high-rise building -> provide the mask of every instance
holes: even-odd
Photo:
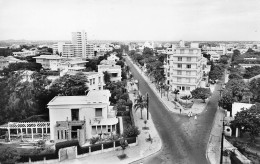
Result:
[[[87,38],[87,34],[83,29],[82,31],[72,32],[72,44],[76,45],[75,46],[75,57],[88,58],[93,58],[94,54],[94,50],[93,45],[89,44],[88,45]]]
[[[172,46],[172,48],[168,48],[167,51],[167,59],[164,65],[166,77],[166,83],[171,86],[171,90],[177,89],[181,91],[181,93],[188,94],[193,90],[199,86],[203,76],[203,70],[202,72],[203,63],[202,65],[203,60],[202,59],[203,57],[201,53],[201,49],[199,47],[198,49],[198,44],[193,44],[192,43],[190,47],[185,47],[185,45],[183,41],[181,41],[179,46]]]

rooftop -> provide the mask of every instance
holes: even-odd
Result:
[[[41,59],[61,59],[63,58],[57,55],[42,55],[40,56],[34,57],[32,58]]]
[[[117,65],[98,65],[98,68],[102,68],[105,69],[103,68],[112,69],[121,69],[121,66]]]
[[[108,103],[109,103],[110,91],[108,90],[92,90],[85,96],[57,96],[52,99],[48,104],[48,106],[63,105],[78,105],[91,104]]]
[[[232,105],[232,113],[234,117],[236,113],[241,111],[243,109],[241,108],[248,109],[255,104],[241,103],[234,102]]]

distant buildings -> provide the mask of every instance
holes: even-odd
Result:
[[[202,47],[202,52],[210,53],[211,52],[215,52],[219,54],[220,55],[225,55],[226,53],[226,47],[221,45],[221,46],[214,47],[210,47],[205,45]]]
[[[1,56],[0,57],[0,70],[2,70],[6,67],[7,68],[8,67],[10,63],[20,63],[20,62],[24,63],[25,61],[25,63],[28,61],[22,60],[17,59],[12,56],[5,57]]]
[[[87,139],[101,135],[109,135],[116,134],[116,124],[119,122],[117,116],[116,118],[116,113],[110,105],[109,98],[111,95],[109,90],[92,90],[85,96],[56,96],[48,103],[50,123],[50,139],[56,141],[62,141],[74,139],[78,139],[80,143],[84,144]]]
[[[72,41],[71,43],[59,42],[53,45],[53,52],[54,54],[58,54],[63,57],[70,58],[75,57],[87,59],[86,58],[92,59],[94,56],[94,45],[87,42],[87,34],[84,30],[82,31],[72,32]]]
[[[214,51],[211,51],[206,53],[210,55],[210,60],[212,60],[214,62],[219,60],[220,58],[220,54],[219,54]]]
[[[109,57],[107,57],[107,60],[110,61],[116,61],[114,62],[119,61],[119,57],[116,56],[116,53],[111,53]]]
[[[36,51],[35,50],[33,51],[25,50],[22,52],[13,52],[13,55],[19,57],[24,57],[31,56],[35,56],[36,55]]]
[[[201,53],[201,49],[199,47],[198,49],[198,44],[194,44],[192,43],[190,47],[186,47],[183,45],[185,45],[183,41],[181,41],[179,46],[178,47],[172,46],[172,48],[168,48],[167,51],[167,58],[165,64],[164,64],[166,76],[166,84],[170,85],[172,90],[177,89],[181,91],[181,93],[188,94],[193,90],[198,87],[200,86],[200,82],[202,81],[203,73],[203,63],[204,61]]]

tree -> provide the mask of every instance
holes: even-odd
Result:
[[[211,67],[211,71],[209,73],[209,78],[214,81],[221,78],[223,74],[224,70],[224,67],[223,66],[219,64],[220,65],[214,65],[214,63]]]
[[[231,79],[243,79],[243,77],[237,73],[231,73],[228,78]]]
[[[252,96],[254,101],[259,102],[260,102],[260,78],[256,79],[253,79],[249,84],[249,88],[253,95]]]
[[[219,101],[219,106],[222,107],[222,108],[227,110],[230,111],[232,117],[232,104],[234,101],[233,94],[232,96],[232,91],[228,89],[224,89],[226,90],[223,90],[222,96],[220,100]]]
[[[171,92],[175,95],[175,101],[177,101],[177,95],[178,95],[180,91],[177,89],[173,89],[175,90]]]
[[[170,88],[169,85],[165,85],[165,87],[164,88],[167,94],[167,98],[169,102],[169,95],[168,97],[169,93]]]
[[[136,97],[135,102],[134,107],[136,112],[138,109],[141,111],[141,119],[143,119],[142,114],[143,109],[147,108],[147,101],[145,97],[141,95],[137,95],[137,99]]]
[[[260,66],[254,66],[252,67],[246,68],[244,76],[244,78],[249,79],[255,76],[260,74]]]
[[[7,147],[5,148],[0,150],[0,161],[4,163],[16,163],[20,158],[20,156],[17,150],[13,148],[9,147]]]
[[[83,73],[78,73],[75,75],[69,75],[67,74],[58,79],[54,81],[50,88],[50,90],[52,90],[58,94],[69,96],[78,95],[85,95],[88,88],[86,84],[88,81],[86,77]]]
[[[233,99],[234,98],[238,100],[236,101],[241,101],[243,97],[244,92],[248,87],[242,79],[232,79],[227,82],[229,83],[227,83],[225,88],[231,91]]]
[[[210,89],[206,88],[196,88],[195,90],[191,91],[192,97],[195,99],[202,99],[203,101],[204,103],[206,99],[211,96],[211,92]]]
[[[259,120],[260,114],[260,105],[258,102],[257,104],[252,106],[251,108],[247,109],[243,109],[239,112],[236,114],[235,119],[231,122],[231,126],[236,127],[237,127],[243,131],[241,132],[248,132],[250,133],[251,141],[255,142],[255,137],[258,136],[258,135],[260,131],[260,118]]]
[[[104,76],[104,80],[106,84],[107,83],[111,82],[111,76],[106,70],[105,72],[103,72]]]
[[[189,100],[193,97],[190,95],[186,95],[182,97],[181,98],[181,99],[186,100],[186,106],[187,104],[187,100]]]
[[[126,157],[126,153],[125,155],[124,151],[128,145],[127,140],[124,138],[123,137],[120,141],[120,145],[122,149],[123,150],[121,155],[120,158],[125,158]]]
[[[137,137],[140,133],[140,131],[137,126],[133,126],[131,125],[125,128],[123,133],[123,137],[127,138],[130,137]]]

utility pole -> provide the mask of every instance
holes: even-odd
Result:
[[[220,164],[224,163],[223,162],[223,154],[224,140],[224,125],[225,127],[224,122],[224,117],[222,120],[222,125],[223,123],[222,127],[223,126],[222,130],[221,143],[221,149],[220,160]]]
[[[146,93],[147,99],[147,120],[149,120],[149,97],[148,92]]]

